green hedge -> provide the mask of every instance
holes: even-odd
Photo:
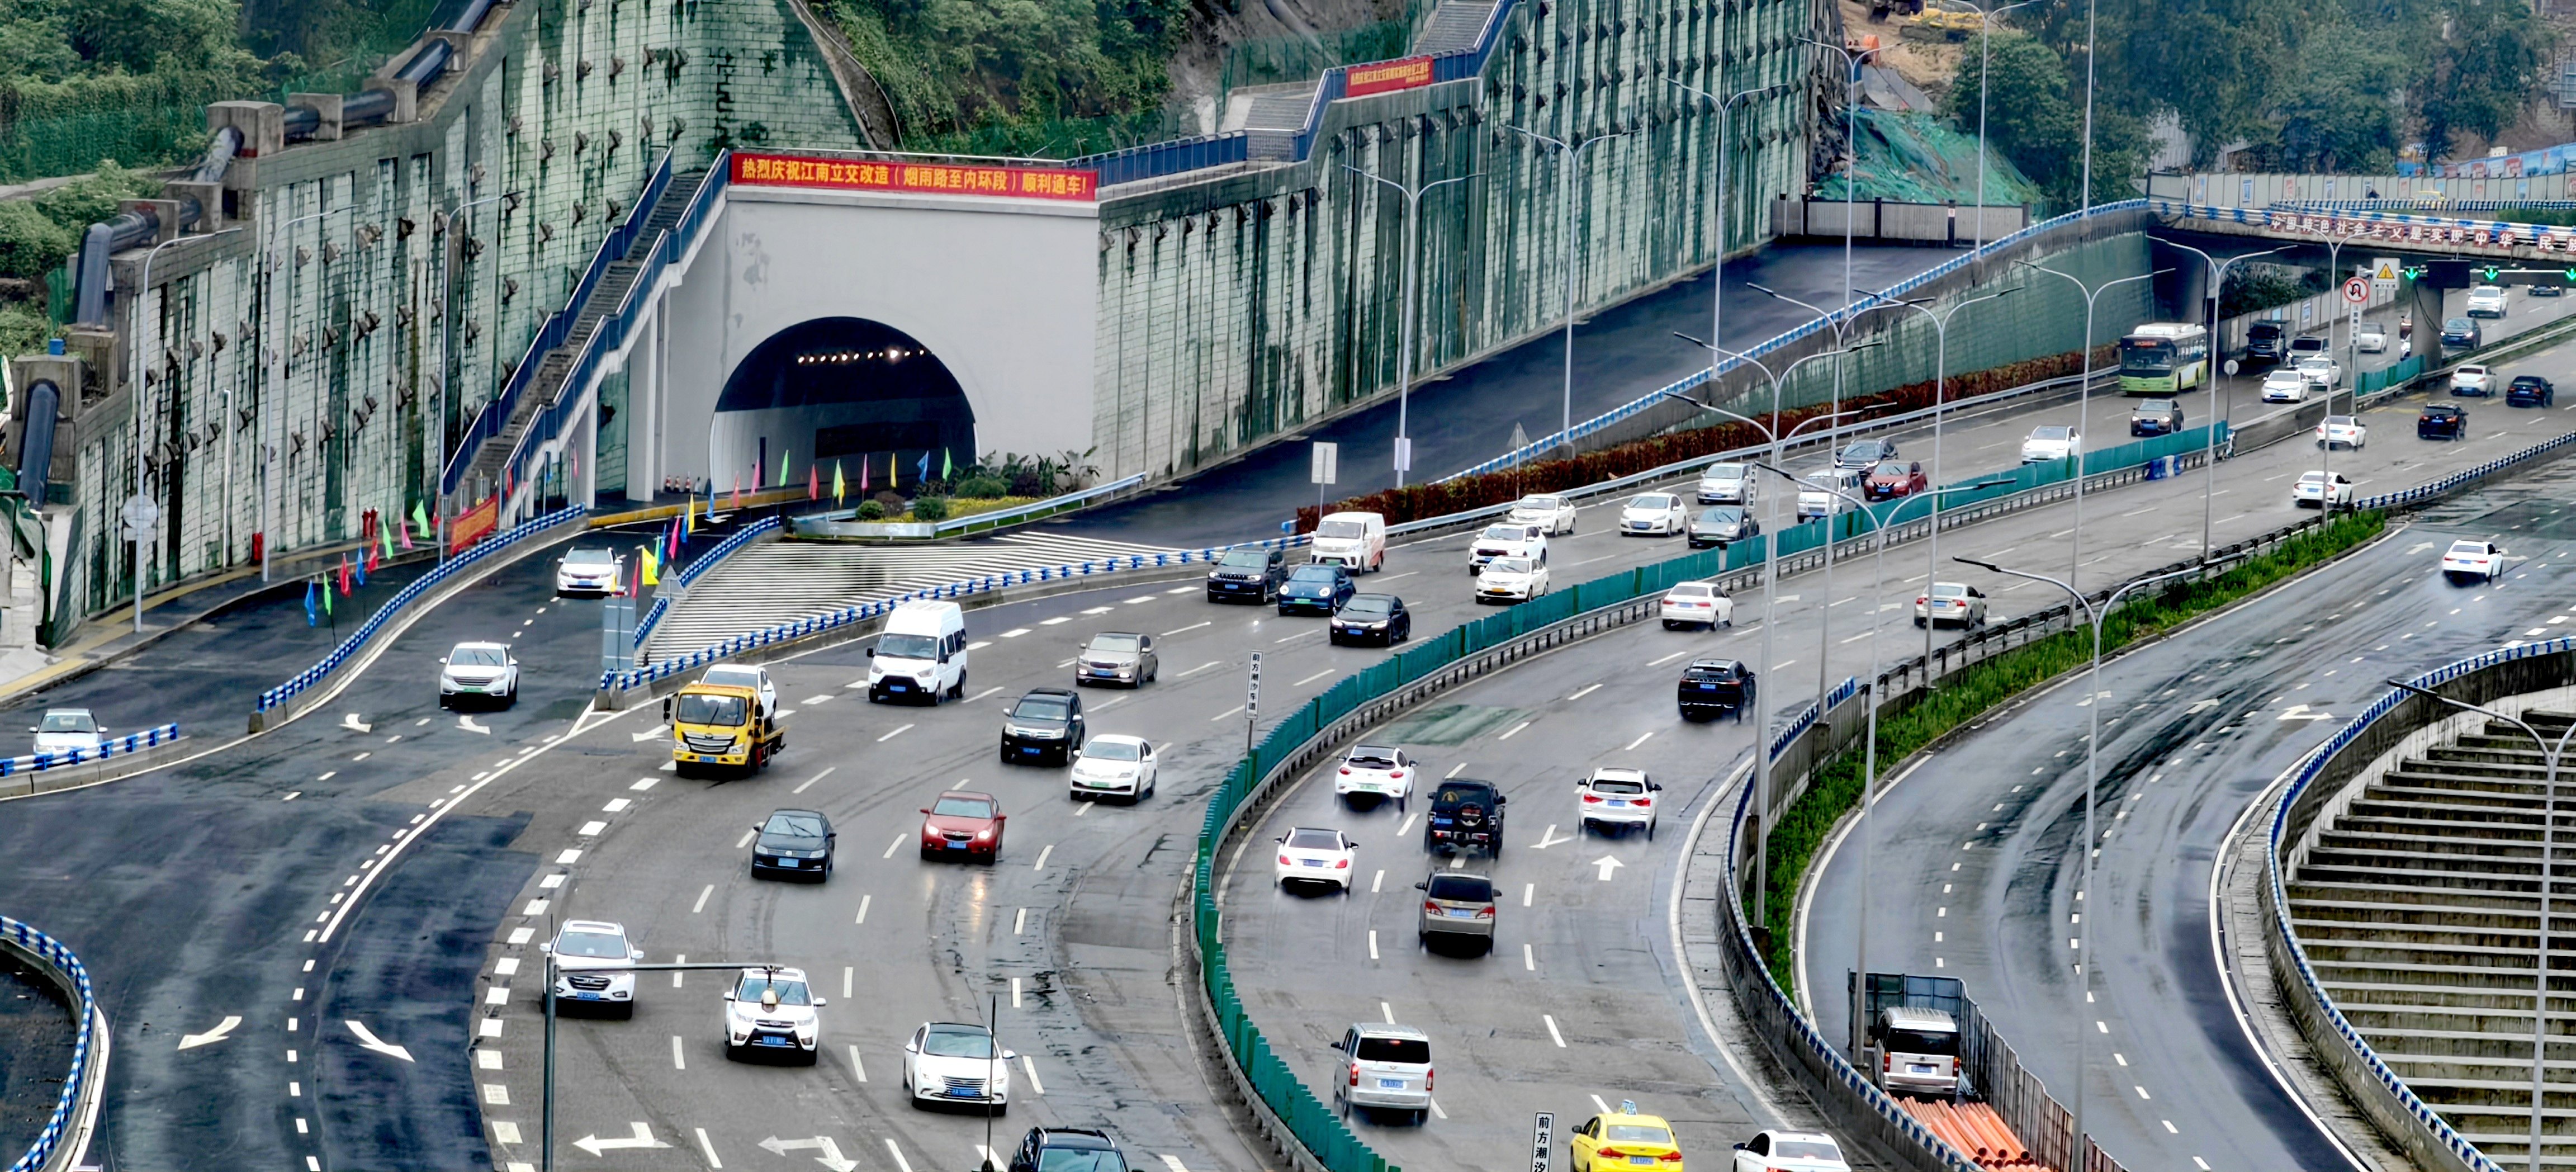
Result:
[[[2232,603],[2374,539],[2385,529],[2385,514],[2372,512],[2345,516],[2206,580],[2181,580],[2120,605],[2104,624],[2103,647],[2106,653],[2158,635],[2180,623]],[[1879,760],[1893,764],[2019,694],[2090,663],[2090,631],[2065,631],[1965,668],[1910,708],[1880,719],[1877,731]],[[1856,747],[1831,758],[1817,771],[1807,791],[1783,813],[1768,842],[1771,895],[1768,905],[1769,953],[1765,959],[1782,988],[1794,988],[1792,911],[1812,859],[1833,826],[1860,802],[1864,752]],[[1745,912],[1750,920],[1760,904],[1748,895]]]

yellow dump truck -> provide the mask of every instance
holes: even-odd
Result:
[[[738,770],[745,776],[758,772],[784,747],[784,729],[775,712],[763,704],[757,690],[746,686],[692,683],[671,697],[668,707],[676,772],[685,776]]]

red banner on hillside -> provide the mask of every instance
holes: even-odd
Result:
[[[451,522],[449,537],[451,553],[462,552],[497,529],[498,510],[501,498],[497,495],[463,512]]]
[[[1422,87],[1433,83],[1433,59],[1429,56],[1415,56],[1401,59],[1351,66],[1346,69],[1346,87],[1348,96],[1355,97]]]
[[[1090,202],[1097,198],[1098,172],[1087,170],[961,165],[804,157],[737,152],[731,156],[731,182],[742,184],[946,195],[978,195]]]

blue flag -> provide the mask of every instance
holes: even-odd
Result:
[[[918,462],[916,484],[928,480],[928,453],[925,451]]]
[[[358,558],[354,566],[354,573],[356,584],[363,587],[366,583],[366,567],[364,558]]]
[[[309,627],[319,626],[320,618],[317,599],[318,583],[308,579],[308,589],[304,599],[304,607]]]

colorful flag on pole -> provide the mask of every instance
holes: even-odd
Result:
[[[928,466],[928,454],[926,449],[917,462],[917,468],[916,485],[925,482],[929,479]]]
[[[430,517],[427,513],[424,502],[417,502],[411,515],[422,539],[428,539],[434,535],[435,528]]]
[[[383,554],[389,557],[395,554],[395,544],[394,530],[401,527],[398,521],[388,524],[380,519],[378,526],[379,543]]]
[[[731,501],[732,508],[738,511],[741,507],[741,478],[738,472],[734,482]]]
[[[943,448],[942,459],[942,470],[941,477],[943,481],[953,480],[953,463],[949,450]]]
[[[863,456],[861,462],[861,475],[859,483],[860,492],[864,497],[869,491],[870,462],[867,457]]]
[[[765,453],[756,457],[751,482],[751,486],[755,494],[759,491],[764,482],[765,466]]]
[[[889,452],[889,490],[899,490],[899,459],[898,454]]]
[[[366,558],[360,557],[353,560],[352,564],[354,571],[354,581],[356,586],[364,586],[367,572]]]
[[[367,572],[374,572],[381,568],[381,551],[375,547],[370,547],[368,553],[366,564]]]
[[[401,549],[408,551],[414,548],[410,528],[397,525],[396,528],[400,530]],[[424,539],[429,535],[424,533]]]
[[[844,500],[846,487],[840,461],[836,459],[833,486],[836,507],[840,506]]]
[[[790,483],[790,474],[792,450],[782,448],[778,483],[783,486]]]
[[[308,627],[317,627],[320,623],[320,611],[316,596],[320,593],[320,586],[317,580],[308,579],[308,588],[304,600],[304,608],[308,622]]]
[[[343,554],[339,559],[338,592],[344,596],[351,594],[353,589],[350,566],[347,556]]]
[[[695,499],[693,491],[686,499],[684,506],[684,512],[682,521],[684,537],[694,538]]]
[[[809,466],[809,476],[808,491],[809,501],[819,500],[820,493],[819,472],[819,466]]]
[[[650,586],[658,586],[660,582],[659,567],[660,557],[648,547],[639,547],[642,555],[640,562],[641,585]]]

